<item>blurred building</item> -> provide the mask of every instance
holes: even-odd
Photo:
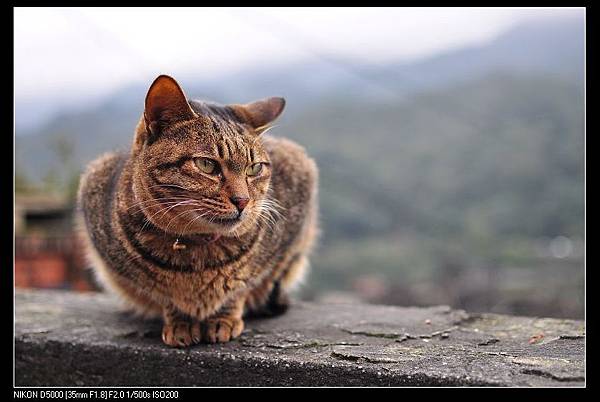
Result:
[[[16,287],[70,289],[84,291],[97,289],[89,271],[85,269],[85,260],[82,252],[82,248],[75,236],[73,224],[73,218],[74,206],[65,199],[49,195],[37,194],[39,195],[17,195],[15,202],[15,245],[14,281]]]

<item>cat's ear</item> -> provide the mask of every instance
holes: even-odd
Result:
[[[150,87],[146,96],[145,102],[144,119],[148,133],[152,136],[156,136],[167,125],[179,121],[183,121],[193,119],[197,116],[190,106],[183,91],[175,79],[166,75],[161,75],[154,80]]]
[[[259,134],[265,130],[271,122],[275,120],[282,112],[285,106],[285,99],[280,97],[270,97],[253,102],[241,105],[230,105],[230,107],[239,118],[246,123],[252,126]]]

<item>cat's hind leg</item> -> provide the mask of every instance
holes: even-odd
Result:
[[[246,300],[246,316],[251,317],[273,317],[285,313],[289,307],[290,303],[289,293],[298,285],[302,282],[308,269],[308,260],[306,256],[298,254],[288,265],[281,275],[276,278],[269,277],[259,286],[251,291]]]

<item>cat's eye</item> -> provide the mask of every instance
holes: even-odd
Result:
[[[256,163],[247,167],[246,172],[247,176],[255,176],[259,175],[262,171],[263,167],[263,163]]]
[[[197,158],[193,160],[195,164],[201,172],[208,174],[218,174],[219,172],[219,166],[217,162],[211,159],[207,158]]]

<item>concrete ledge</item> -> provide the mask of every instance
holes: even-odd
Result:
[[[15,357],[15,386],[345,386],[583,386],[585,381],[584,358],[585,329],[582,321],[517,317],[491,314],[474,315],[442,306],[429,308],[407,308],[367,305],[324,305],[298,302],[282,317],[249,321],[241,338],[224,345],[200,345],[187,349],[174,349],[164,346],[160,339],[160,322],[144,322],[125,313],[112,298],[104,294],[86,294],[56,291],[28,291],[16,290]]]

